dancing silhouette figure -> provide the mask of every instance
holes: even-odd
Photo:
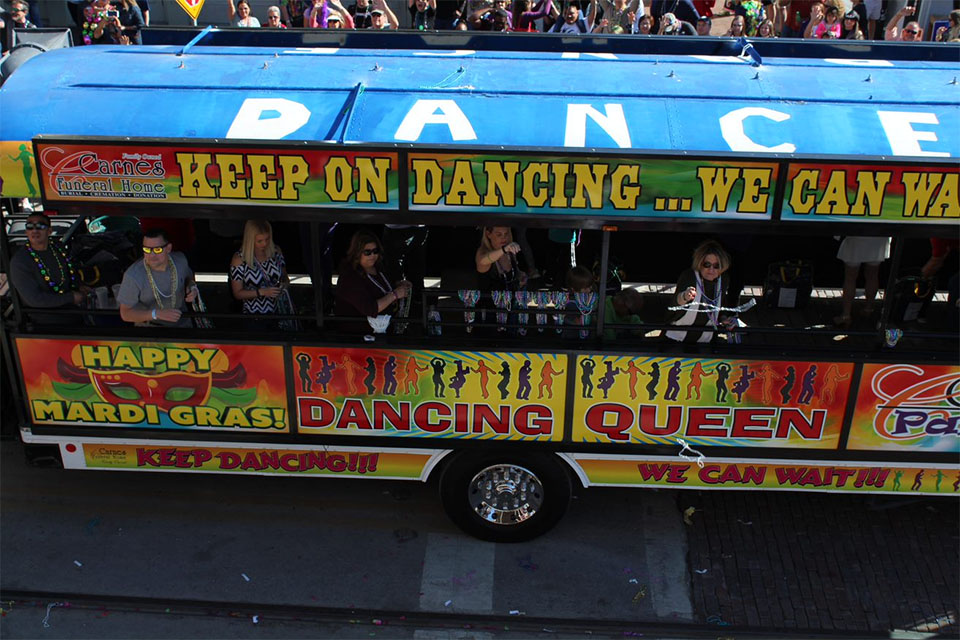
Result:
[[[637,367],[634,361],[630,360],[625,371],[629,376],[628,384],[629,386],[629,397],[632,399],[636,399],[637,395],[636,391],[636,387],[638,380],[638,375],[647,375],[638,367]]]
[[[311,358],[309,354],[301,352],[296,355],[295,358],[298,364],[298,375],[301,385],[301,392],[305,394],[312,393],[312,383],[310,371]]]
[[[783,386],[780,390],[783,405],[784,404],[789,404],[792,399],[792,391],[796,381],[796,374],[794,366],[788,366],[786,375],[784,377],[785,384]]]
[[[456,398],[460,399],[460,391],[466,381],[466,375],[472,372],[470,368],[464,368],[462,360],[457,360],[453,363],[456,365],[457,371],[451,379],[450,382],[450,388],[455,391]]]
[[[341,360],[346,376],[349,395],[357,395],[361,389],[356,386],[356,377],[365,370],[363,367],[355,362],[349,357],[349,356],[344,355]]]
[[[686,400],[691,399],[691,392],[695,393],[697,400],[701,399],[701,388],[703,376],[710,375],[703,369],[700,361],[697,361],[692,369],[690,373],[690,380],[686,388]]]
[[[767,362],[764,362],[758,375],[762,383],[762,400],[764,405],[769,405],[773,404],[772,389],[774,383],[783,380],[783,377],[778,374]]]
[[[668,371],[668,385],[664,397],[665,400],[676,401],[680,390],[680,385],[679,381],[682,368],[682,363],[677,359]]]
[[[538,386],[538,399],[542,399],[544,395],[545,388],[549,399],[553,399],[552,389],[554,376],[563,374],[564,370],[555,370],[552,366],[551,361],[547,360],[541,369],[540,374],[540,380]]]
[[[748,365],[740,365],[740,376],[734,383],[732,390],[736,397],[736,402],[741,403],[743,394],[748,390],[751,382],[756,376],[755,372],[750,371]]]
[[[366,391],[368,395],[373,395],[376,391],[374,384],[377,370],[375,362],[372,357],[367,357],[365,370],[367,374],[363,381]]]
[[[325,354],[317,357],[321,362],[321,368],[316,377],[316,383],[320,385],[324,394],[328,393],[328,383],[332,380],[333,372],[336,368],[336,364],[328,362],[328,358]]]
[[[419,373],[428,371],[431,367],[427,366],[421,367],[415,357],[411,356],[407,361],[404,368],[404,375],[403,386],[405,395],[411,395],[411,393],[419,395]]]
[[[487,399],[489,395],[487,387],[489,379],[489,374],[497,372],[485,364],[484,360],[479,360],[475,366],[475,371],[479,377],[479,382],[482,398]]]
[[[814,387],[817,375],[817,365],[811,365],[808,370],[804,373],[801,385],[801,392],[798,398],[798,404],[810,404],[811,401],[815,394],[815,389]]]
[[[823,385],[821,388],[819,397],[821,405],[828,406],[834,402],[836,389],[840,381],[850,378],[849,374],[841,374],[838,365],[832,364],[825,375]]]
[[[645,387],[650,401],[656,400],[657,394],[657,388],[660,378],[660,369],[659,364],[656,360],[651,363],[651,368],[647,375],[649,375],[651,379]]]
[[[582,370],[581,380],[582,388],[582,396],[585,398],[592,398],[592,393],[594,388],[592,380],[592,376],[596,365],[592,359],[584,359],[580,361],[580,366]]]
[[[443,379],[443,375],[446,364],[442,359],[435,357],[429,362],[433,369],[432,381],[434,385],[434,393],[436,397],[440,398],[444,397],[445,385]]]
[[[522,400],[528,400],[532,389],[530,379],[532,372],[532,368],[530,360],[525,360],[518,373],[518,380],[517,399]]]
[[[617,368],[613,368],[612,363],[610,360],[604,362],[606,370],[598,382],[598,387],[603,393],[604,399],[608,399],[608,392],[614,384],[616,375],[622,373],[621,369]]]
[[[726,382],[731,370],[730,365],[724,362],[721,362],[714,368],[717,375],[716,388],[716,402],[718,403],[725,402],[728,392]]]
[[[501,369],[499,373],[501,379],[497,386],[502,400],[507,400],[509,393],[509,385],[511,378],[511,370],[508,362],[504,361],[501,364]]]
[[[395,355],[390,355],[384,365],[383,370],[384,380],[383,391],[384,395],[392,396],[396,395],[398,384],[396,376],[396,372],[398,365]]]

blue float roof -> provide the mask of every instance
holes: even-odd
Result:
[[[432,46],[383,49],[301,41],[292,46],[95,46],[51,51],[26,62],[0,90],[0,141],[26,141],[37,135],[120,136],[170,138],[220,138],[505,146],[510,148],[573,147],[695,153],[787,153],[805,156],[960,157],[960,59],[928,50],[888,47],[863,59],[856,48],[823,48],[823,57],[801,58],[766,54],[759,45],[752,56],[722,55],[742,51],[742,43],[729,42],[706,53],[702,39],[684,55],[674,38],[657,52],[646,43],[634,53],[619,40],[614,47],[562,45],[570,38],[543,39],[545,50],[469,50],[472,39],[448,40],[444,49]],[[511,45],[528,36],[514,33],[506,38]]]

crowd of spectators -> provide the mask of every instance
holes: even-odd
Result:
[[[760,38],[782,37],[830,39],[924,41],[924,28],[914,19],[916,8],[910,1],[892,16],[883,14],[884,0],[724,0],[723,13],[715,14],[717,0],[407,0],[411,28],[419,30],[466,30],[535,32],[705,36],[722,34],[713,28],[713,18],[733,16],[725,36]],[[358,0],[346,7],[340,0],[279,0],[279,4],[268,7],[262,21],[254,14],[249,0],[226,0],[225,24],[236,28],[400,29],[400,22],[386,0]],[[86,44],[138,44],[140,28],[150,24],[148,0],[85,0],[67,3]],[[11,27],[30,28],[42,22],[27,0],[10,0],[9,8],[0,19],[6,37]],[[960,9],[949,14],[949,26],[940,26],[927,39],[946,42],[960,41]]]

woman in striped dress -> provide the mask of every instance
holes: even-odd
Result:
[[[260,315],[277,313],[278,300],[289,281],[282,252],[273,242],[272,227],[266,220],[248,220],[245,225],[241,250],[234,255],[230,265],[230,283],[234,298],[242,302],[243,314]],[[256,328],[263,328],[262,324],[258,323]]]

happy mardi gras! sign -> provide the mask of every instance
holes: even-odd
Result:
[[[16,342],[30,416],[35,424],[84,425],[173,429],[238,430],[265,433],[285,433],[289,431],[282,346],[173,343],[104,340],[46,339],[17,337]]]

